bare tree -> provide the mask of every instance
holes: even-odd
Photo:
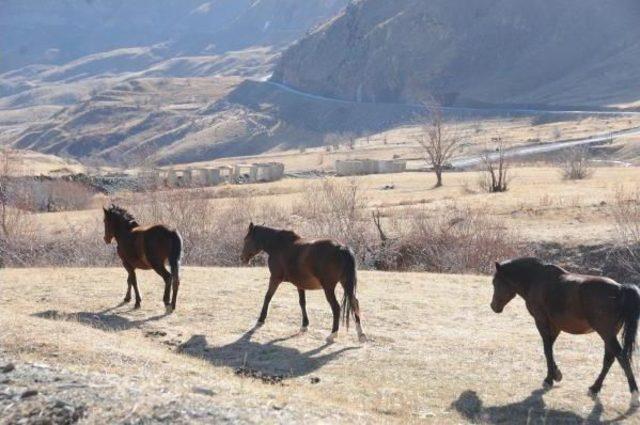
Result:
[[[442,178],[443,171],[448,167],[450,160],[454,154],[456,149],[461,143],[462,139],[459,136],[451,127],[447,125],[444,119],[441,108],[435,103],[425,104],[425,111],[424,115],[421,119],[422,123],[423,134],[417,139],[424,152],[426,161],[430,164],[433,171],[436,175],[437,181],[435,187],[440,187],[443,185]]]
[[[485,172],[481,181],[481,187],[488,192],[495,193],[505,192],[508,190],[509,176],[509,164],[505,154],[505,150],[504,141],[499,137],[492,139],[493,144],[496,146],[494,151],[489,150],[484,153],[482,157]]]

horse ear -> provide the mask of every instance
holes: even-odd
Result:
[[[495,262],[495,268],[497,269],[495,270],[499,272],[500,271],[502,267],[500,263],[499,262]]]
[[[250,222],[249,228],[249,232],[252,232],[254,228],[254,226],[253,222]]]

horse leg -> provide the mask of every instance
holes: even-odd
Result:
[[[129,287],[128,292],[129,293],[130,292],[130,288],[133,287],[135,294],[136,301],[135,302],[134,309],[139,309],[141,305],[141,298],[138,287],[137,282],[135,271],[135,269],[131,267],[128,267],[127,270],[129,274],[127,282]]]
[[[131,301],[131,293],[132,285],[130,280],[129,277],[133,271],[133,269],[123,262],[123,265],[127,271],[128,275],[127,284],[127,288],[124,300],[123,301],[125,304]]]
[[[362,343],[366,342],[367,338],[362,329],[360,317],[359,302],[355,296],[352,296],[350,301],[353,307],[355,321],[356,323],[356,328],[359,340]]]
[[[615,336],[609,339],[608,344],[609,348],[614,354],[616,358],[620,364],[627,378],[631,395],[631,407],[636,408],[640,406],[640,404],[638,388],[629,359],[622,355],[622,347]]]
[[[266,320],[269,304],[278,287],[281,282],[281,280],[271,277],[269,283],[269,287],[265,295],[262,309],[257,324],[258,326],[262,326]]]
[[[163,302],[167,311],[169,311],[170,303],[170,293],[172,281],[171,274],[166,270],[165,266],[161,263],[153,262],[152,266],[155,272],[161,276],[165,284],[164,292],[163,297]]]
[[[179,278],[171,276],[172,294],[171,303],[170,307],[172,312],[176,309],[177,297],[180,284]]]
[[[335,293],[335,285],[331,286],[324,286],[325,296],[331,307],[333,315],[333,324],[331,334],[327,337],[326,341],[329,343],[333,343],[337,337],[338,332],[339,328],[340,310],[340,306],[336,298]]]
[[[553,346],[559,334],[559,329],[547,322],[536,320],[536,324],[543,341],[544,351],[547,364],[547,375],[542,386],[549,387],[553,386],[554,381],[559,382],[562,380],[563,376],[556,363],[553,356]]]
[[[605,341],[605,350],[602,369],[600,374],[597,378],[593,385],[589,389],[589,393],[592,397],[596,397],[599,393],[602,387],[604,381],[615,359],[615,355],[608,347],[606,340]]]
[[[305,332],[308,330],[309,320],[307,315],[306,306],[306,298],[305,291],[302,289],[298,289],[299,297],[299,303],[301,308],[302,314],[302,323],[301,332]]]
[[[130,302],[131,298],[131,293],[132,285],[129,277],[128,276],[127,283],[127,290],[123,302],[126,303]],[[130,272],[129,275],[130,277]]]

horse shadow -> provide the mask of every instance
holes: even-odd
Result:
[[[500,424],[505,423],[522,425],[555,423],[568,424],[610,424],[617,423],[626,419],[635,413],[637,409],[630,409],[625,413],[613,419],[605,421],[601,419],[604,409],[599,399],[595,398],[593,407],[587,418],[570,411],[553,409],[547,409],[543,396],[549,389],[542,388],[534,391],[522,401],[498,406],[484,406],[482,400],[475,391],[469,390],[464,392],[450,405],[468,421],[474,423]]]
[[[48,310],[32,314],[31,316],[51,320],[64,320],[78,322],[82,324],[106,331],[118,332],[119,331],[125,331],[134,328],[138,328],[147,323],[157,321],[169,315],[169,312],[139,320],[132,320],[112,312],[114,310],[124,305],[124,302],[118,305],[98,312],[86,312],[66,313],[55,310]]]
[[[336,359],[346,352],[361,348],[359,347],[346,347],[332,352],[322,353],[333,344],[326,343],[314,349],[303,352],[295,348],[283,346],[278,343],[294,338],[297,334],[286,337],[275,339],[265,343],[254,342],[252,338],[258,327],[254,327],[248,331],[235,341],[229,344],[221,346],[213,346],[209,345],[204,335],[194,335],[187,341],[178,346],[178,352],[205,360],[215,366],[223,366],[235,369],[237,374],[245,374],[246,371],[250,371],[252,376],[257,376],[263,378],[276,378],[280,380],[287,378],[293,378],[307,375],[319,369],[328,363]]]

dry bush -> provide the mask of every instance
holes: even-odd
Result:
[[[616,227],[616,242],[618,246],[614,253],[618,265],[628,274],[628,279],[636,282],[640,282],[640,192],[636,192],[633,196],[626,196],[622,193],[618,193],[616,200],[611,209],[614,219]]]
[[[32,211],[48,211],[46,212],[80,210],[85,209],[89,206],[95,193],[92,189],[82,183],[78,182],[61,180],[35,180],[24,181],[20,184],[23,201],[23,207]]]
[[[579,180],[586,179],[592,176],[595,171],[589,162],[589,152],[588,147],[577,147],[567,151],[564,155],[563,159],[559,164],[563,178],[567,180]]]
[[[484,172],[480,176],[479,186],[483,190],[490,193],[501,193],[507,191],[510,180],[509,170],[510,166],[508,159],[505,154],[505,146],[504,141],[500,138],[493,139],[496,146],[494,152],[485,152],[482,156]]]
[[[499,222],[471,209],[453,207],[444,211],[435,212],[422,209],[407,212],[405,216],[396,219],[394,223],[395,232],[398,236],[395,241],[396,263],[395,268],[402,270],[426,271],[442,273],[488,273],[492,271],[492,265],[496,261],[525,255],[517,234],[507,228]]]
[[[360,259],[364,259],[367,251],[367,233],[371,231],[366,213],[367,201],[365,196],[356,179],[343,180],[337,179],[325,179],[308,184],[303,193],[302,199],[293,206],[293,212],[303,220],[299,224],[300,232],[305,236],[321,238],[333,238],[351,247]]]
[[[243,196],[212,204],[207,199],[207,193],[201,190],[188,190],[190,191],[150,192],[136,195],[134,203],[124,204],[141,224],[148,223],[159,223],[166,224],[177,229],[183,238],[184,244],[184,253],[183,260],[185,264],[204,266],[231,266],[238,265],[243,241],[250,221],[267,224],[271,226],[283,226],[288,215],[281,209],[269,203],[258,203],[247,196]]]

